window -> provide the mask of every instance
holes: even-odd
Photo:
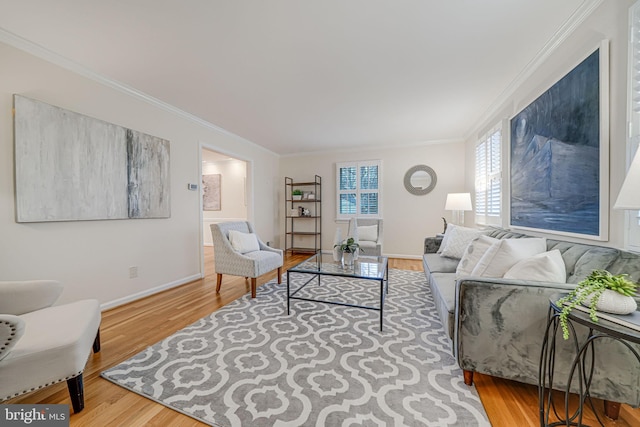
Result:
[[[381,196],[380,191],[379,184],[381,177],[381,161],[360,161],[356,162],[336,163],[337,203],[337,219],[347,219],[353,217],[380,217]]]
[[[499,124],[479,140],[476,146],[475,161],[475,205],[476,223],[483,224],[488,224],[501,225],[501,154],[502,132]]]

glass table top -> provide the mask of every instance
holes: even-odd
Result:
[[[388,260],[386,257],[369,256],[360,255],[354,262],[353,266],[343,266],[341,262],[334,261],[332,253],[322,254],[324,253],[318,253],[287,270],[290,272],[299,273],[319,274],[368,279],[383,279],[387,268]]]

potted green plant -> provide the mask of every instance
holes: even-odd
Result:
[[[294,189],[292,192],[293,201],[294,200],[301,200],[302,198],[303,193],[302,191],[298,189]]]
[[[342,264],[345,265],[351,266],[356,258],[358,251],[365,252],[360,247],[353,237],[349,237],[338,244],[334,245],[334,248],[338,248],[342,255]]]
[[[580,304],[589,308],[589,316],[594,323],[598,321],[597,310],[619,314],[628,314],[638,309],[634,297],[638,284],[628,280],[626,274],[613,275],[605,270],[594,270],[587,278],[578,283],[577,287],[566,296],[558,300],[558,305],[562,307],[559,317],[565,341],[569,336],[567,317],[570,312]]]

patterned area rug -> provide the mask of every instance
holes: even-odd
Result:
[[[270,282],[259,287],[256,299],[250,299],[248,294],[120,364],[102,373],[104,378],[210,425],[227,426],[491,426],[475,389],[464,384],[462,373],[451,353],[450,343],[437,317],[433,300],[423,272],[391,270],[389,276],[389,290],[384,307],[384,331],[379,331],[379,311],[303,301],[291,301],[291,315],[286,314],[286,285]],[[300,292],[317,298],[357,303],[361,305],[379,305],[379,283],[323,277],[322,285],[311,284]],[[291,273],[292,282],[300,286],[304,276]]]

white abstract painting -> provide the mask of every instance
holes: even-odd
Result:
[[[208,211],[221,211],[221,174],[208,174],[202,176],[203,200],[203,210]]]
[[[127,130],[128,171],[129,175],[129,205],[129,218],[164,218],[170,216],[169,162],[169,141],[135,131]]]
[[[169,164],[169,141],[164,140],[15,94],[14,99],[15,174],[16,184],[16,222],[35,222],[169,217],[170,213]],[[131,206],[131,193],[136,205]]]

